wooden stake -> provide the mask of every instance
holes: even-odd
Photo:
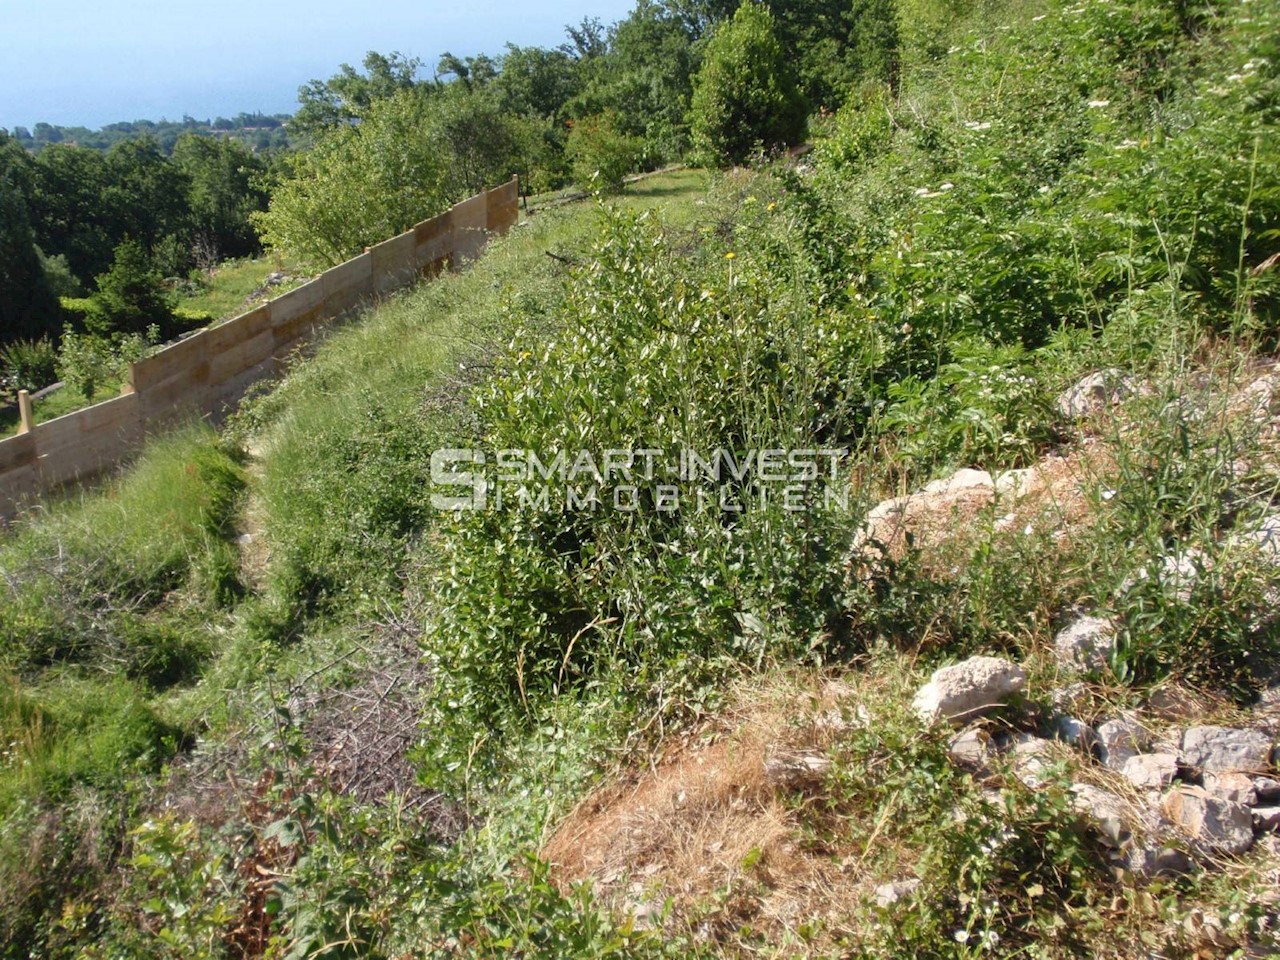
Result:
[[[33,408],[29,391],[25,390],[20,390],[18,396],[18,400],[20,419],[18,434],[23,434],[31,432],[34,428]]]

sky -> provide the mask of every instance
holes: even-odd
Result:
[[[0,0],[0,127],[33,126],[38,122],[95,128],[117,120],[231,117],[241,112],[290,113],[296,109],[297,88],[311,78],[329,78],[344,61],[358,67],[369,49],[419,57],[431,69],[443,51],[462,56],[501,53],[505,44],[553,46],[565,41],[564,25],[595,16],[607,25],[627,15],[635,0],[525,0],[520,5],[494,0],[375,0],[371,5],[331,0]]]

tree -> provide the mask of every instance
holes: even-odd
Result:
[[[313,79],[299,89],[299,109],[288,124],[294,132],[314,135],[324,130],[349,123],[364,116],[374,103],[418,85],[417,73],[423,62],[417,58],[409,58],[395,51],[386,56],[370,50],[363,60],[364,74],[347,64],[342,64],[338,73],[327,80]]]
[[[97,286],[86,321],[90,333],[104,338],[114,335],[142,334],[152,326],[167,327],[172,318],[172,305],[164,288],[162,277],[152,263],[144,246],[137,241],[127,238],[117,247],[110,271],[96,278]]]
[[[583,79],[578,60],[562,49],[550,50],[538,47],[524,47],[508,44],[507,51],[500,61],[501,72],[493,83],[502,108],[522,116],[556,120],[565,120],[565,107],[582,89]]]
[[[61,321],[59,304],[47,281],[34,240],[29,220],[26,202],[14,173],[5,169],[4,159],[0,155],[0,343],[8,343],[20,339],[34,339],[57,330]],[[0,154],[11,140],[6,136],[0,139]]]
[[[643,140],[643,162],[651,166],[680,158],[688,144],[687,118],[697,64],[693,33],[684,20],[652,0],[641,0],[630,15],[611,30],[610,49],[592,72],[591,83],[575,104],[575,116],[580,119],[608,112],[619,132]]]
[[[740,0],[664,0],[664,6],[673,15],[681,20],[695,37],[702,37],[707,35],[721,22],[731,18],[740,5]]]
[[[332,266],[359,252],[365,246],[380,242],[439,212],[447,202],[445,161],[439,144],[428,135],[432,119],[430,97],[423,89],[402,90],[388,99],[372,102],[360,125],[335,127],[323,134],[313,150],[289,158],[289,174],[275,189],[267,212],[252,216],[265,243],[307,264],[322,267]]]
[[[49,256],[64,254],[73,273],[81,279],[90,278],[109,269],[120,234],[114,211],[107,209],[104,200],[111,178],[105,156],[100,152],[57,143],[43,149],[36,159],[31,206],[32,224],[39,245]]]
[[[451,53],[445,51],[438,62],[435,78],[438,86],[443,84],[442,78],[452,75],[460,85],[469,91],[483,89],[498,76],[498,64],[491,58],[486,55],[462,58],[457,57]]]
[[[189,268],[191,227],[188,200],[191,184],[185,172],[162,153],[156,141],[145,137],[116,143],[106,154],[109,182],[101,197],[101,204],[112,218],[111,235],[120,240],[130,237],[144,245],[157,266],[168,275],[183,273]]]
[[[758,147],[771,148],[796,142],[804,134],[806,107],[796,87],[792,61],[778,37],[775,18],[765,7],[752,3],[744,3],[731,20],[720,25],[708,43],[705,60],[697,79],[691,105],[691,127],[695,149],[707,162],[722,165],[742,162]]]
[[[769,0],[768,6],[777,20],[779,37],[786,48],[795,52],[800,87],[810,103],[836,109],[863,80],[896,84],[898,64],[897,0]]]
[[[567,42],[561,46],[561,50],[578,60],[588,60],[602,56],[607,52],[608,46],[606,31],[599,18],[584,17],[577,25],[566,26]]]
[[[510,179],[512,174],[528,171],[532,157],[540,143],[540,132],[538,123],[503,110],[496,99],[486,92],[475,92],[458,86],[440,91],[429,104],[427,133],[443,150],[447,159],[445,189],[449,197],[469,196]]]
[[[189,183],[188,204],[194,244],[201,250],[197,259],[214,261],[226,257],[239,257],[255,253],[261,248],[249,215],[267,208],[268,195],[260,183],[266,172],[265,164],[237,141],[185,134],[176,142],[172,159]]]

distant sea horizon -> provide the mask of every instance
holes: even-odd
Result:
[[[215,13],[206,5],[173,0],[134,0],[104,3],[99,0],[59,0],[56,5],[14,3],[5,13],[5,55],[0,60],[0,127],[34,129],[36,122],[94,130],[115,122],[231,118],[240,113],[295,113],[298,89],[312,79],[331,78],[345,61],[358,69],[367,51],[398,52],[423,61],[422,76],[430,78],[441,54],[501,56],[508,41],[523,46],[555,46],[565,40],[565,26],[593,16],[607,25],[627,15],[635,0],[531,0],[515,17],[505,0],[471,0],[463,6],[438,0],[388,0],[359,14],[343,0],[284,0],[265,8],[254,0],[223,0]]]

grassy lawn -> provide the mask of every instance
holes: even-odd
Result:
[[[636,209],[647,209],[674,201],[680,215],[689,212],[680,202],[705,192],[710,182],[708,171],[701,169],[682,168],[669,171],[646,174],[628,182],[621,194],[610,199]],[[524,203],[530,215],[568,204],[585,201],[590,198],[584,191],[574,185],[556,191],[530,196]]]
[[[271,256],[224,262],[202,280],[204,287],[200,292],[180,300],[178,307],[194,314],[204,314],[219,320],[229,319],[245,312],[251,307],[296,287],[302,281],[292,279],[270,288],[251,300],[251,296],[263,287],[269,275],[276,272],[291,273],[290,265]]]
[[[33,413],[36,424],[47,422],[95,403],[111,399],[119,394],[123,381],[114,379],[103,383],[95,394],[93,401],[86,400],[80,391],[71,387],[65,387],[47,396],[33,402]],[[16,409],[0,413],[0,434],[6,435],[16,434],[19,423],[18,413]]]

